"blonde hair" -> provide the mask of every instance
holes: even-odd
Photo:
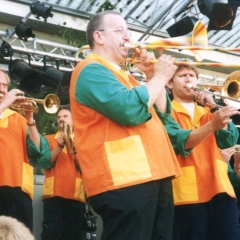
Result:
[[[10,79],[8,74],[5,70],[0,68],[0,72],[1,71],[4,73],[7,80],[7,81],[8,87],[10,83]]]
[[[32,234],[28,228],[22,223],[17,220],[17,219],[10,217],[4,216],[0,216],[0,240],[35,240],[34,236]]]

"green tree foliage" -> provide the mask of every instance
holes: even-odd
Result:
[[[59,34],[65,41],[66,39],[67,44],[72,46],[75,47],[79,47],[85,45],[86,45],[86,38],[85,34],[81,35],[81,33],[77,31],[72,29],[73,28],[61,28],[60,24],[59,27],[60,27]],[[63,25],[64,26],[68,23],[64,22]]]

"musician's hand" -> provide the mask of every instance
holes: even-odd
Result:
[[[58,144],[58,145],[60,148],[64,148],[65,142],[63,137],[62,134],[56,138],[56,140]]]
[[[171,79],[175,73],[177,69],[177,66],[173,63],[175,62],[175,58],[170,55],[169,55],[164,54],[160,56],[157,61],[154,65],[154,76],[159,76],[159,78],[164,79],[165,79],[165,83],[166,85],[168,81],[171,80]]]
[[[236,152],[234,155],[234,170],[236,173],[239,179],[240,177],[240,153]]]
[[[3,94],[1,94],[2,99],[1,101],[1,105],[4,109],[10,107],[12,103],[14,103],[16,101],[23,101],[25,97],[24,96],[24,92],[18,89],[12,89],[3,96]]]
[[[221,150],[222,158],[223,161],[227,163],[230,161],[231,157],[235,152],[235,148],[233,147],[229,148],[228,148]]]
[[[196,98],[199,103],[203,106],[211,107],[211,105],[216,105],[216,104],[213,98],[213,95],[207,93],[201,92],[197,92],[196,94]]]
[[[238,114],[236,115],[240,115],[240,112],[238,111],[238,107],[230,106],[227,106],[220,108],[218,111],[214,112],[212,122],[213,125],[216,130],[224,128],[226,124],[227,124],[233,121],[229,118],[232,116]]]
[[[33,112],[31,111],[24,111],[24,116],[26,119],[28,124],[29,122],[30,124],[34,122]]]
[[[134,58],[138,58],[140,62],[141,63],[135,63],[135,65],[138,69],[146,74],[146,73],[153,72],[153,68],[154,64],[151,63],[152,60],[156,60],[153,52],[149,52],[145,49],[138,51],[140,50],[135,48],[133,51],[134,52],[132,56]]]

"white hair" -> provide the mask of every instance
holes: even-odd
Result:
[[[35,240],[34,236],[32,234],[28,228],[22,223],[17,220],[17,219],[10,217],[4,216],[0,216],[0,240]]]

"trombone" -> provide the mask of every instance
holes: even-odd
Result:
[[[207,47],[208,42],[207,37],[207,30],[203,22],[199,21],[198,20],[195,24],[192,32],[184,36],[177,37],[173,38],[159,38],[159,40],[148,43],[147,42],[125,43],[125,47],[126,49],[135,48],[158,49],[171,48],[184,46],[186,47],[191,45],[196,47],[196,49],[192,49],[194,55],[197,60],[197,61],[201,61],[204,59],[203,52],[197,48],[200,48],[197,46],[206,47]],[[81,47],[75,55],[76,62],[77,61],[79,61],[79,55],[82,54],[84,58],[86,56],[85,52],[89,53],[91,50],[89,45],[86,45]],[[84,60],[82,59],[80,58],[80,60]]]
[[[218,85],[216,85],[198,84],[198,87],[195,87],[190,84],[186,84],[186,88],[192,89],[194,91],[200,91],[217,96],[223,99],[224,103],[227,105],[235,106],[240,108],[240,70],[236,71],[235,71],[228,75],[224,82],[222,86]],[[217,91],[221,91],[221,93],[208,91],[204,89],[208,88]],[[223,107],[221,106],[219,105],[219,107]]]
[[[23,114],[27,111],[30,111],[34,113],[38,113],[38,108],[37,104],[42,104],[44,108],[45,111],[50,114],[53,114],[57,112],[60,105],[60,100],[56,94],[48,94],[44,99],[40,99],[30,98],[26,97],[26,98],[20,101],[17,101],[11,104],[11,108]],[[25,106],[20,104],[23,102],[27,102],[31,103],[31,106]]]
[[[240,48],[226,48],[208,47],[207,30],[203,22],[197,21],[195,24],[192,32],[184,36],[177,37],[171,38],[159,38],[159,40],[151,42],[133,42],[125,43],[125,48],[128,49],[136,48],[143,49],[155,49],[162,50],[166,49],[187,50],[191,50],[193,53],[197,62],[193,62],[177,61],[173,64],[178,65],[183,65],[201,67],[201,66],[220,67],[230,67],[235,68],[240,67],[240,63],[230,63],[208,62],[201,62],[204,58],[203,51],[210,51],[210,50],[223,52],[227,52],[231,51],[240,52]],[[75,55],[76,61],[80,61],[84,59],[78,57],[81,53],[84,58],[91,52],[90,45],[86,45],[81,47]],[[130,58],[125,60],[125,62],[134,63],[139,63],[140,61],[136,58]],[[156,60],[152,60],[151,63],[156,63]]]

